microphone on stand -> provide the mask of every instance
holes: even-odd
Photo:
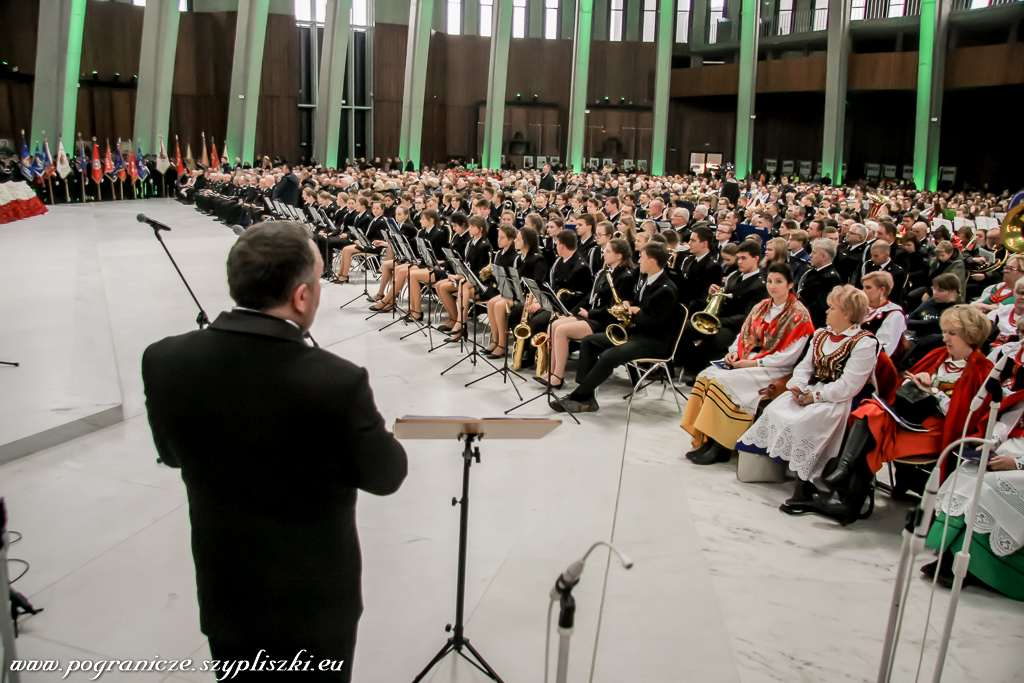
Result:
[[[157,230],[171,231],[170,227],[166,225],[148,217],[144,214],[137,214],[137,221],[141,223],[145,223]]]

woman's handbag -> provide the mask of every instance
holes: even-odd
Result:
[[[894,403],[892,404],[893,411],[906,421],[913,424],[921,424],[929,417],[941,415],[937,399],[934,394],[925,391],[912,382],[907,382],[897,389]]]

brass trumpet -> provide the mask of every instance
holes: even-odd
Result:
[[[610,269],[605,268],[605,272],[614,302],[612,306],[609,307],[608,312],[621,322],[610,324],[606,330],[606,337],[616,346],[624,344],[628,339],[628,328],[633,327],[632,315],[629,309],[618,295],[615,289]]]
[[[720,331],[722,326],[720,321],[717,316],[722,301],[726,298],[732,298],[733,295],[720,290],[709,297],[708,304],[704,311],[695,313],[691,318],[691,324],[699,333],[707,335],[713,335]]]

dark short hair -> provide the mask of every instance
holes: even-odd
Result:
[[[455,225],[462,226],[467,226],[467,218],[465,214],[459,211],[457,211],[452,214],[450,218],[450,222]]]
[[[488,226],[487,221],[483,218],[479,216],[471,216],[468,220],[469,224],[477,227],[480,232],[482,237],[486,238],[488,231]]]
[[[710,243],[714,238],[714,234],[710,228],[703,225],[693,228],[691,235],[696,236],[699,241],[705,243]]]
[[[654,259],[660,268],[664,269],[667,264],[669,256],[669,251],[666,245],[657,241],[650,241],[641,248],[642,253],[648,257]]]
[[[787,282],[791,284],[794,282],[794,278],[792,270],[788,264],[784,263],[774,263],[768,267],[767,274],[776,273],[783,275]]]
[[[539,250],[539,237],[537,231],[530,227],[525,227],[519,231],[519,235],[527,252],[532,253],[537,253]]]
[[[265,310],[285,303],[299,285],[304,283],[312,286],[316,276],[314,272],[315,259],[309,231],[301,224],[295,221],[272,221],[257,224],[244,232],[230,250],[227,263],[227,272],[230,296],[239,306],[259,310]]]
[[[578,238],[575,232],[571,230],[565,229],[558,233],[557,238],[556,236],[557,241],[568,249],[575,251],[578,245]]]
[[[420,215],[421,221],[423,217],[424,218],[429,218],[434,226],[438,225],[439,219],[439,215],[437,211],[428,209],[423,211]]]
[[[756,243],[750,240],[746,240],[738,246],[737,253],[745,253],[756,259],[760,259],[762,254],[760,246]]]

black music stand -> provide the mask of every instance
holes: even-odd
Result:
[[[512,268],[507,269],[501,266],[491,266],[495,277],[501,297],[508,301],[526,304],[521,294],[520,284],[512,278],[516,277]],[[502,367],[466,384],[466,388],[497,374],[502,375],[503,383],[510,382],[519,399],[522,400],[522,396],[514,381],[510,379],[508,375],[513,375],[526,382],[526,378],[514,371],[508,364],[508,336],[506,336],[506,344]]]
[[[472,316],[473,329],[471,334],[469,328],[469,311],[467,310],[460,347],[465,348],[464,344],[468,342],[469,346],[469,352],[455,363],[440,373],[442,376],[466,360],[470,360],[472,365],[476,365],[478,358],[489,365],[494,370],[499,370],[478,352],[479,345],[476,341],[477,316]],[[485,288],[471,268],[449,250],[446,250],[453,259],[454,267],[463,278],[465,283],[473,285],[477,292],[482,292]]]
[[[360,246],[364,251],[375,248],[364,233],[353,225],[352,230],[353,234],[355,235]],[[368,287],[368,273],[365,262],[362,269],[364,274],[364,288],[361,294],[340,306],[340,309],[343,309],[362,297],[369,296]],[[364,259],[369,257],[367,255]]]
[[[423,302],[424,298],[421,293],[421,315],[424,320],[418,321],[413,321],[417,329],[399,338],[403,340],[410,336],[422,331],[424,327],[427,329],[428,343],[428,353],[444,346],[443,342],[437,346],[433,345],[432,336],[433,327],[432,320],[433,306],[423,306]],[[416,236],[416,239],[420,254],[426,267],[431,269],[440,268],[440,261],[434,253],[430,244],[424,238]]]
[[[547,283],[542,287],[534,280],[527,278],[522,278],[530,292],[541,305],[541,309],[547,311],[552,315],[548,320],[552,320],[557,316],[571,317],[571,315]],[[550,385],[551,373],[551,363],[549,362],[547,386],[543,392],[505,411],[505,415],[543,397],[548,397],[548,402],[564,407],[562,399],[557,396]],[[580,421],[568,410],[565,411],[578,426]]]
[[[447,624],[444,631],[453,633],[442,648],[416,677],[412,683],[420,682],[435,665],[452,652],[456,652],[496,683],[503,682],[464,635],[464,615],[469,506],[469,476],[473,460],[480,462],[479,446],[473,446],[474,441],[480,442],[486,435],[493,440],[541,439],[561,424],[561,420],[528,418],[518,419],[501,418],[493,419],[434,417],[404,417],[396,420],[393,430],[396,439],[458,440],[463,442],[462,456],[463,462],[462,497],[452,499],[452,506],[461,504],[457,578],[456,615],[455,625]]]

